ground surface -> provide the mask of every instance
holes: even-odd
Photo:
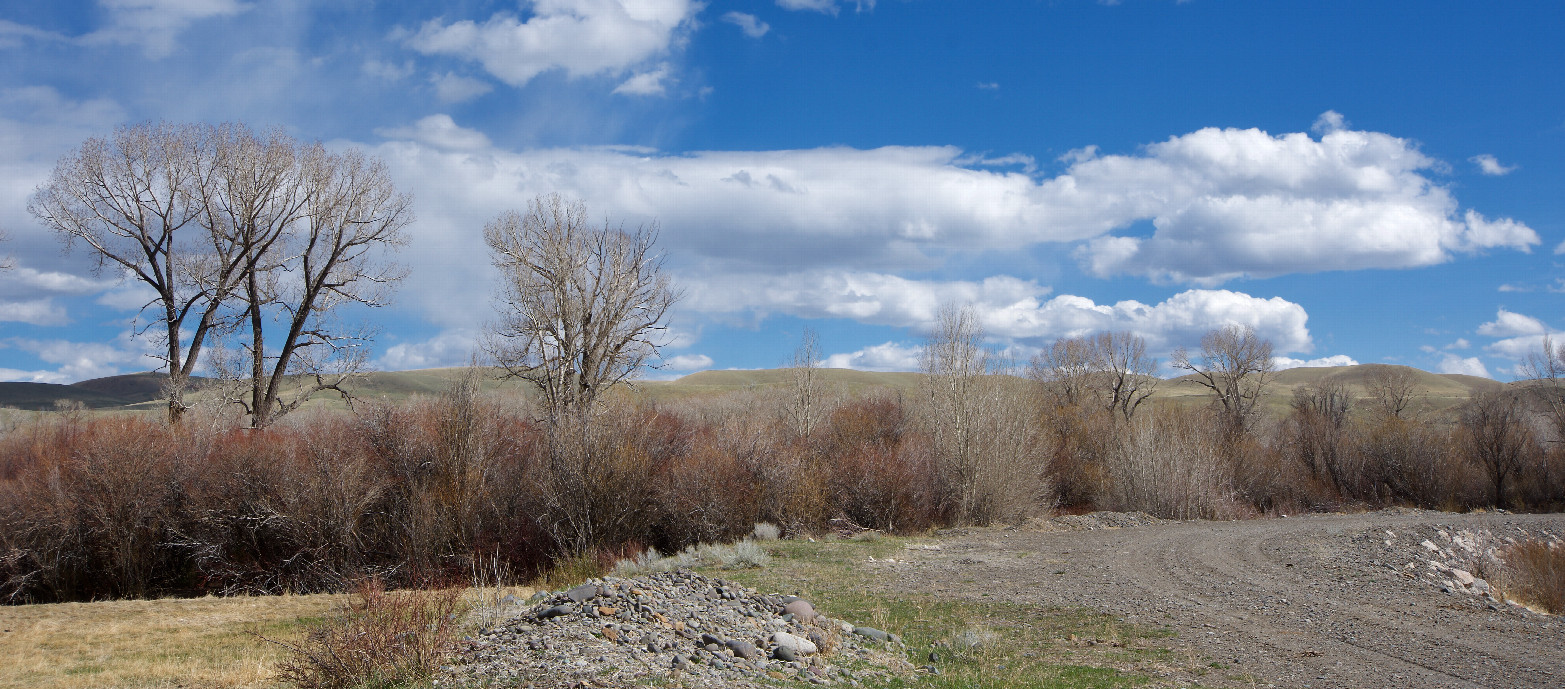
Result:
[[[1527,534],[1565,536],[1565,515],[1458,514],[1393,511],[1364,514],[1336,514],[1238,522],[1176,522],[1087,530],[1053,521],[1014,529],[953,530],[934,542],[940,550],[907,548],[893,560],[866,563],[880,589],[970,599],[1004,599],[1047,607],[1084,607],[1108,612],[1130,623],[1167,626],[1178,634],[1162,643],[1204,661],[1215,671],[1198,678],[1182,678],[1205,685],[1313,687],[1565,687],[1565,626],[1561,620],[1457,590],[1444,592],[1425,539],[1449,549],[1451,535],[1478,533],[1494,539]]]

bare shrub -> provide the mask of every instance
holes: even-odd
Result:
[[[1123,441],[1108,454],[1105,468],[1110,480],[1098,502],[1105,508],[1124,511],[1144,511],[1159,517],[1175,519],[1228,518],[1239,512],[1234,503],[1233,479],[1227,472],[1216,438],[1209,431],[1210,420],[1202,414],[1176,409],[1155,409],[1153,413],[1140,415],[1129,427]]]
[[[908,410],[901,400],[886,395],[849,401],[836,408],[828,419],[826,454],[834,458],[830,468],[830,491],[835,508],[854,523],[891,532],[920,531],[940,521],[944,488],[926,436],[918,432]]]
[[[290,652],[290,657],[278,666],[281,678],[303,689],[338,689],[404,686],[429,680],[455,648],[462,589],[386,591],[378,578],[360,584],[354,595],[337,616],[310,629],[304,641],[296,645],[282,643]]]
[[[1550,542],[1538,539],[1527,539],[1504,548],[1499,555],[1502,562],[1497,584],[1506,597],[1543,609],[1554,615],[1565,613],[1565,548],[1557,541]]]
[[[752,533],[755,540],[761,542],[774,541],[778,539],[780,535],[780,529],[774,524],[767,522],[759,522],[754,525]]]
[[[1344,495],[1361,495],[1361,473],[1356,465],[1358,456],[1348,450],[1346,439],[1351,401],[1344,386],[1338,381],[1326,379],[1296,389],[1290,404],[1292,412],[1284,425],[1284,451],[1308,472],[1311,483],[1321,487],[1312,492],[1319,494]]]

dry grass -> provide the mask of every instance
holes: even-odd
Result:
[[[301,642],[311,626],[337,613],[349,597],[340,594],[319,594],[215,598],[203,598],[0,606],[0,652],[0,689],[64,689],[209,687],[216,688],[284,688],[278,670],[289,654],[282,646],[258,640],[252,631],[268,638],[291,643]],[[485,587],[466,590],[465,602],[485,611],[508,595],[525,601],[534,591],[531,587]]]
[[[259,642],[249,631],[284,640],[299,640],[306,625],[331,613],[342,602],[342,595],[321,595],[206,598],[0,606],[0,653],[0,689],[46,687],[64,689],[111,687],[279,687],[275,670],[286,653],[280,646]]]
[[[1502,555],[1504,563],[1500,586],[1506,597],[1524,603],[1529,607],[1557,615],[1565,612],[1565,548],[1558,544],[1535,539],[1530,539],[1507,547]]]

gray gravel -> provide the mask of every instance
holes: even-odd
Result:
[[[1210,686],[1353,687],[1532,687],[1556,689],[1565,685],[1565,625],[1558,619],[1492,600],[1456,578],[1452,570],[1474,571],[1486,552],[1509,538],[1565,536],[1565,515],[1459,514],[1391,509],[1376,513],[1319,515],[1238,522],[1168,522],[1129,517],[1130,528],[1104,527],[1118,519],[1090,514],[1086,524],[1047,522],[1016,529],[963,530],[940,539],[939,549],[911,548],[894,561],[866,563],[866,579],[892,590],[971,598],[1001,590],[1012,600],[1048,606],[1081,606],[1114,614],[1127,621],[1173,628],[1179,635],[1169,641],[1179,655],[1189,654],[1224,665],[1226,669],[1196,678],[1152,668],[1170,686],[1192,680]],[[980,588],[961,583],[975,579],[985,582]]]

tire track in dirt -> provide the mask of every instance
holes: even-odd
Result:
[[[1450,594],[1401,573],[1412,546],[1406,533],[1438,524],[1473,529],[1565,532],[1565,515],[1471,515],[1381,512],[1356,515],[1323,515],[1241,522],[1172,522],[1133,528],[1057,532],[981,529],[943,539],[943,551],[919,553],[896,572],[900,589],[970,597],[998,592],[1018,602],[1094,608],[1139,623],[1170,626],[1178,632],[1176,643],[1226,666],[1224,672],[1198,678],[1203,685],[1251,686],[1248,680],[1223,680],[1224,674],[1289,687],[1559,687],[1565,684],[1565,627],[1559,620],[1501,605],[1492,607],[1468,594]],[[1386,529],[1398,534],[1391,547],[1384,544]],[[961,582],[983,580],[977,589]]]

